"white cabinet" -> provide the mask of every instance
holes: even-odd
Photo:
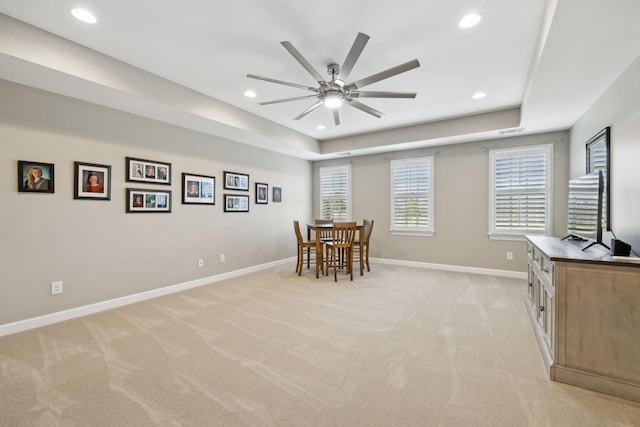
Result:
[[[553,364],[553,342],[554,320],[554,297],[553,264],[549,258],[536,247],[529,242],[527,247],[528,257],[528,279],[527,308],[532,321],[538,342],[542,352],[545,363],[548,368]]]
[[[525,300],[526,306],[543,359],[552,380],[574,385],[640,402],[640,264],[623,262],[613,259],[604,247],[595,245],[584,251],[585,243],[544,236],[527,236],[528,264],[528,287]]]

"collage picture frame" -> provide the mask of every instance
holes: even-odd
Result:
[[[154,184],[171,185],[171,163],[162,162],[136,158],[126,157],[126,181],[131,182],[150,183]]]
[[[182,173],[182,204],[211,205],[215,205],[215,177],[195,174]]]
[[[240,173],[224,171],[223,176],[224,185],[224,189],[233,190],[245,191],[249,191],[249,175]]]
[[[224,194],[224,212],[249,212],[249,195],[228,194]]]
[[[171,199],[172,192],[169,190],[156,190],[132,188],[126,188],[126,213],[170,213],[172,200]]]

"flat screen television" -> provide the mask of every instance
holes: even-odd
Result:
[[[565,238],[588,241],[593,241],[581,250],[585,250],[595,244],[600,244],[608,248],[602,241],[603,220],[602,211],[604,185],[602,171],[598,171],[577,178],[571,179],[569,183],[568,210],[568,234]]]

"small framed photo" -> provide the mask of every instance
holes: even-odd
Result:
[[[223,175],[224,181],[224,189],[239,190],[245,191],[249,191],[249,175],[231,172],[224,171]]]
[[[249,212],[249,195],[224,194],[224,212]]]
[[[167,163],[149,160],[126,157],[126,181],[169,185],[171,184],[171,163]]]
[[[74,162],[74,199],[103,200],[111,200],[111,166],[82,162]]]
[[[201,175],[182,173],[182,204],[215,205],[215,177]]]
[[[282,191],[281,187],[273,187],[273,197],[272,199],[274,203],[280,203],[282,200]]]
[[[268,204],[268,184],[262,183],[257,183],[255,184],[256,188],[256,192],[255,196],[256,198],[255,203],[258,204]]]
[[[21,192],[48,193],[54,193],[54,164],[19,160],[18,163],[18,191]]]
[[[126,196],[127,198],[126,213],[171,213],[171,190],[159,190],[137,189],[127,188]]]

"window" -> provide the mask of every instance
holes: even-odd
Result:
[[[433,156],[419,158],[395,160],[391,160],[390,164],[391,178],[391,231],[397,234],[410,234],[433,235],[434,228],[433,213],[433,202],[434,198],[433,183]]]
[[[320,217],[323,219],[332,219],[335,221],[348,221],[351,217],[351,204],[350,200],[351,192],[351,168],[349,164],[344,166],[328,167],[323,167],[319,168],[320,189]]]
[[[490,157],[491,178],[490,186],[490,227],[489,234],[491,238],[517,239],[526,234],[540,234],[547,235],[551,234],[551,188],[552,144],[537,146],[490,150]]]

